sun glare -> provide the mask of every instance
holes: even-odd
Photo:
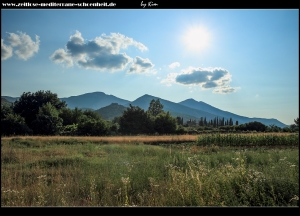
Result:
[[[210,39],[210,35],[208,31],[205,28],[201,27],[190,27],[192,28],[188,29],[183,38],[185,45],[189,50],[194,51],[201,51],[209,45]]]

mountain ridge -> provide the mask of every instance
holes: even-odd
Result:
[[[231,118],[235,121],[238,121],[239,124],[242,124],[253,121],[258,121],[266,125],[271,125],[273,124],[282,128],[288,126],[274,118],[264,118],[254,117],[252,118],[239,115],[226,111],[224,111],[220,109],[214,107],[201,101],[197,101],[193,99],[189,99],[179,102],[179,104],[183,104],[190,107],[197,109],[205,110],[209,110],[211,114],[220,115],[226,118]]]
[[[154,96],[147,94],[145,94],[132,101],[127,100],[119,98],[113,95],[109,95],[99,91],[95,92],[86,93],[81,95],[59,98],[61,100],[66,101],[68,108],[74,109],[75,107],[87,109],[91,109],[97,112],[99,109],[107,107],[114,103],[121,105],[128,108],[130,104],[134,106],[138,106],[144,110],[148,110],[151,99],[159,99],[164,106],[163,110],[170,113],[173,117],[179,116],[184,118],[184,123],[188,120],[194,120],[199,121],[201,117],[205,118],[206,116],[207,120],[215,118],[215,117],[227,119],[232,118],[233,122],[238,121],[239,124],[241,124],[253,121],[258,121],[268,126],[271,125],[275,125],[282,128],[288,126],[278,120],[274,118],[269,119],[265,118],[252,118],[235,114],[212,106],[202,101],[197,101],[192,98],[187,99],[177,103]],[[20,97],[1,96],[10,102],[14,102],[16,100]],[[109,114],[104,114],[110,116],[108,120],[114,117]],[[104,112],[108,113],[108,108]],[[119,106],[118,110],[122,110]],[[120,111],[114,113],[120,113]]]

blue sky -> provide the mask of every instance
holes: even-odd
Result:
[[[174,102],[180,102],[190,98],[207,103],[217,108],[247,117],[275,118],[287,125],[293,124],[299,113],[299,9],[231,9],[100,9],[24,9],[18,10],[1,10],[1,96],[19,97],[24,92],[35,92],[41,90],[49,90],[61,98],[99,91],[132,101],[145,94],[151,95]]]

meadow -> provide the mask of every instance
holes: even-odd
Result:
[[[29,206],[27,207],[45,206],[56,207],[60,206],[127,207],[215,207],[246,207],[250,206],[269,207],[299,207],[299,133],[259,133],[237,134],[217,134],[154,136],[79,137],[48,136],[1,137],[1,207]]]

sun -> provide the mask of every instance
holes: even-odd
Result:
[[[184,43],[188,50],[193,51],[201,51],[209,46],[211,38],[211,36],[209,32],[203,27],[198,26],[196,27],[190,27],[184,35],[183,38]]]

